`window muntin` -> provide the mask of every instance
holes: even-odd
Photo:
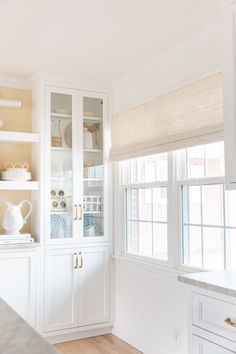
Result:
[[[168,159],[167,154],[159,154],[146,157],[138,158],[123,162],[123,166],[125,171],[124,178],[126,182],[125,189],[125,201],[126,209],[125,222],[126,228],[125,251],[128,253],[157,259],[166,261],[168,259],[167,234],[167,189],[168,167]]]
[[[186,156],[185,160],[186,168],[185,166],[186,174],[186,178],[200,178],[209,177],[224,176],[224,142],[217,142],[209,144],[191,147],[184,150]]]
[[[137,158],[126,161],[129,165],[129,184],[145,183],[159,181],[166,181],[168,178],[167,173],[168,175],[168,158],[166,153],[158,154],[145,157]]]
[[[231,245],[234,241],[236,226],[235,218],[233,216],[236,210],[236,195],[235,191],[225,191],[224,181],[223,177],[224,173],[224,149],[223,142],[216,143],[189,148],[180,154],[185,157],[184,161],[185,171],[181,184],[182,215],[181,220],[182,248],[182,264],[186,266],[196,267],[204,269],[212,269],[219,270],[228,269],[233,267],[233,261],[231,255]],[[219,183],[219,176],[222,176]]]
[[[177,230],[180,230],[181,236],[179,246],[181,250],[181,257],[178,263],[184,266],[193,268],[222,270],[236,268],[236,260],[233,253],[236,248],[236,191],[226,191],[224,183],[224,146],[222,142],[193,147],[179,151],[166,154],[161,154],[129,160],[122,163],[123,169],[123,183],[125,194],[125,253],[152,258],[162,261],[168,261],[174,264],[173,254],[177,254],[178,250],[173,246],[168,247],[168,241],[177,236]],[[173,249],[169,256],[168,249]],[[168,176],[168,166],[171,172]],[[175,179],[175,168],[177,173]]]

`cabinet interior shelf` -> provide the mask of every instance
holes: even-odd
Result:
[[[51,181],[65,181],[72,180],[72,177],[51,177],[51,179],[50,177]]]
[[[0,190],[38,190],[39,188],[39,182],[37,181],[0,181]]]
[[[92,122],[90,123],[95,122],[101,122],[102,120],[102,118],[98,117],[84,117],[84,122]]]
[[[66,147],[51,147],[51,150],[54,151],[70,151],[73,149]]]
[[[72,115],[70,114],[63,114],[55,113],[51,113],[51,118],[56,119],[65,119],[69,120],[67,119],[72,119]]]
[[[91,178],[84,178],[82,179],[86,182],[103,182],[103,179]]]
[[[83,214],[103,214],[103,212],[101,211],[84,211]]]
[[[69,215],[69,212],[67,211],[50,211],[51,215]]]
[[[72,150],[71,148],[63,147],[51,147],[51,150],[54,151],[68,151],[68,152]],[[104,151],[100,149],[84,149],[82,150],[86,153],[101,153]]]
[[[83,151],[86,153],[102,153],[102,150],[100,149],[84,149]]]
[[[33,133],[18,132],[12,131],[0,131],[0,143],[7,143],[26,144],[31,144],[38,143],[40,139],[39,138],[39,134]]]

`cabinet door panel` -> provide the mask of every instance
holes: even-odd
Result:
[[[233,352],[206,340],[194,335],[193,338],[193,354],[232,354]]]
[[[45,222],[48,236],[47,241],[48,244],[70,244],[77,241],[77,237],[79,229],[82,231],[82,220],[78,220],[78,202],[79,184],[83,182],[79,174],[78,161],[82,159],[82,156],[78,156],[78,138],[77,134],[78,128],[77,115],[77,94],[76,90],[48,87],[46,91],[47,100],[46,105],[45,139],[47,151],[45,158],[46,183],[45,184],[45,206],[46,210],[45,217]]]
[[[31,253],[15,252],[12,253],[0,254],[0,297],[4,300],[21,316],[28,322],[33,326],[35,326],[35,302],[36,290],[35,292],[36,284],[36,255]]]
[[[76,273],[74,269],[74,250],[68,249],[70,250],[58,250],[46,251],[45,264],[45,330],[50,331],[63,329],[76,327]]]
[[[90,325],[105,322],[109,320],[109,251],[108,247],[97,247],[99,248],[82,249],[83,265],[79,272],[79,326]]]
[[[108,239],[108,216],[109,212],[108,201],[108,156],[107,151],[109,150],[108,135],[108,97],[104,94],[80,91],[79,102],[81,120],[79,122],[80,130],[79,145],[82,157],[79,168],[82,172],[83,185],[82,194],[79,195],[80,200],[80,205],[83,205],[83,233],[80,233],[80,241],[85,242],[103,242]]]

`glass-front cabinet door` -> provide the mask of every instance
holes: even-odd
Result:
[[[45,131],[48,148],[45,157],[46,164],[45,169],[46,211],[46,236],[50,243],[65,243],[106,241],[107,233],[104,219],[108,213],[107,206],[107,195],[105,186],[108,182],[107,161],[108,141],[104,133],[107,128],[107,96],[74,90],[47,88],[47,117]]]
[[[106,95],[93,94],[83,93],[79,103],[82,105],[83,125],[83,232],[82,234],[84,242],[105,240],[107,236],[106,224],[107,210],[107,194],[105,191],[105,186],[108,182],[107,165],[107,158],[108,144],[106,132],[107,130],[107,99]]]
[[[48,117],[46,127],[46,136],[48,136],[49,153],[45,157],[47,162],[46,167],[46,199],[48,206],[48,212],[46,219],[48,224],[47,233],[50,243],[61,243],[74,241],[76,237],[78,229],[78,217],[79,209],[76,197],[79,192],[79,187],[77,171],[78,169],[75,162],[75,144],[72,133],[76,128],[76,118],[78,114],[76,107],[77,95],[76,91],[60,89],[48,89],[47,95],[48,101],[47,100]],[[82,215],[81,217],[81,225],[82,223]],[[78,181],[75,183],[75,178]],[[79,157],[77,152],[77,158]]]

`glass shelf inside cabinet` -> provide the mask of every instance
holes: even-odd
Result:
[[[68,238],[72,237],[72,221],[73,217],[72,198],[73,193],[72,184],[73,173],[72,172],[72,99],[71,95],[56,93],[51,93],[51,138],[50,142],[51,146],[50,197],[50,227],[51,225],[50,235],[51,239]]]
[[[84,97],[83,102],[83,192],[84,190],[83,203],[84,237],[96,237],[103,236],[104,230],[104,197],[103,193],[104,187],[104,177],[103,154],[103,100],[98,98]]]

